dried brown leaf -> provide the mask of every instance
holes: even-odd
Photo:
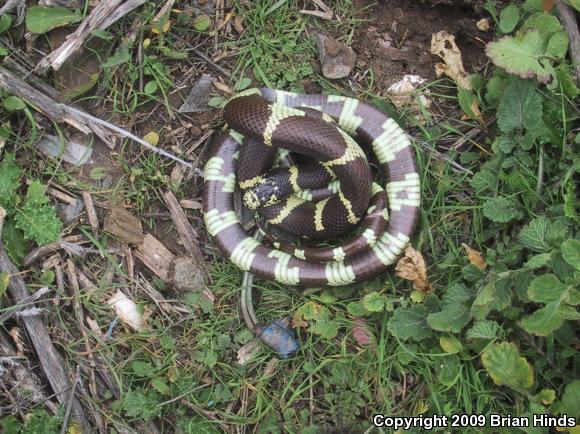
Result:
[[[412,246],[408,245],[405,250],[405,254],[398,262],[395,268],[396,274],[399,277],[413,282],[413,288],[422,292],[428,293],[433,291],[433,287],[428,280],[425,262],[421,253],[413,248]]]
[[[476,25],[477,29],[481,31],[486,32],[489,30],[490,26],[489,19],[487,18],[482,18],[481,20],[477,21]]]
[[[437,63],[435,66],[436,74],[438,77],[444,74],[450,77],[456,82],[458,87],[468,90],[472,90],[472,86],[469,78],[469,74],[465,71],[461,53],[455,42],[454,36],[445,31],[441,31],[432,35],[430,52],[442,58],[445,63]]]
[[[369,329],[365,320],[361,318],[355,318],[353,322],[352,331],[353,338],[357,341],[358,345],[367,346],[374,344],[375,340],[373,334]]]
[[[482,270],[486,269],[487,265],[480,251],[475,250],[465,243],[460,244],[465,250],[468,258],[471,263],[477,267]]]

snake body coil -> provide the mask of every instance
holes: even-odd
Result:
[[[304,287],[339,286],[366,280],[382,272],[393,263],[409,241],[417,223],[420,201],[420,187],[413,149],[407,136],[393,120],[378,110],[356,99],[339,96],[306,95],[266,89],[233,98],[224,109],[226,121],[233,130],[213,143],[205,170],[203,210],[206,227],[220,249],[234,264],[261,277],[289,285],[299,285]],[[234,209],[234,192],[237,185],[246,190],[244,201],[249,207],[264,206],[258,210],[270,224],[278,226],[285,232],[315,240],[334,238],[349,231],[358,231],[350,239],[335,247],[300,247],[267,234],[273,247],[259,243],[244,231]],[[285,169],[274,169],[270,176],[263,175],[271,169],[282,148],[311,158],[302,164]],[[357,142],[367,149],[372,150],[386,184],[385,189],[373,182],[368,160]],[[328,187],[318,188],[336,178]],[[265,193],[285,191],[280,195]]]

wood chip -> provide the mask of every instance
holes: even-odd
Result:
[[[123,241],[129,244],[139,245],[143,242],[144,236],[141,221],[135,216],[123,208],[115,205],[111,207],[110,211],[105,218],[104,227],[105,231]]]
[[[97,231],[99,226],[97,217],[93,202],[92,197],[88,192],[84,191],[81,194],[83,199],[87,216],[87,218],[92,229],[93,233]]]
[[[163,280],[167,282],[171,263],[175,257],[160,241],[150,234],[146,234],[142,242],[134,252],[136,257],[147,267]]]

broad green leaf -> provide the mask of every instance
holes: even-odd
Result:
[[[512,32],[515,28],[520,18],[518,6],[514,4],[510,4],[505,8],[501,11],[499,19],[499,28],[504,34]]]
[[[553,410],[558,414],[566,414],[567,416],[574,417],[577,419],[580,417],[580,379],[575,379],[566,385],[564,391],[560,400],[554,403]]]
[[[14,154],[6,154],[3,160],[0,164],[0,205],[5,209],[8,214],[10,214],[14,211],[19,199],[17,194],[17,190],[20,185],[19,181],[21,174],[21,168],[16,164]]]
[[[493,280],[482,287],[478,293],[471,307],[471,312],[475,319],[482,320],[493,310],[501,311],[510,305],[512,296],[511,286],[512,280],[509,278],[499,278]]]
[[[210,17],[206,14],[200,14],[193,19],[193,26],[196,31],[203,32],[209,29],[210,25],[211,25],[211,21]]]
[[[458,356],[452,355],[453,356],[446,357],[439,366],[437,378],[439,382],[449,387],[456,383],[460,377],[461,371],[461,363]]]
[[[163,395],[170,396],[171,394],[171,390],[164,378],[158,377],[156,377],[151,380],[151,384],[157,391]]]
[[[113,56],[109,57],[103,65],[104,68],[108,68],[120,65],[131,61],[131,54],[128,47],[122,43],[118,48]]]
[[[473,188],[479,193],[488,190],[493,191],[495,190],[498,177],[496,173],[488,166],[484,165],[480,171],[474,175],[473,179],[470,183]]]
[[[318,320],[307,329],[312,333],[316,334],[326,339],[331,339],[335,337],[338,333],[339,327],[339,322],[331,319],[325,319],[321,320]]]
[[[553,33],[563,30],[559,20],[554,16],[550,14],[544,12],[540,12],[532,15],[525,21],[520,29],[521,32],[525,32],[529,30],[533,29],[537,30],[539,34],[547,38]]]
[[[519,79],[512,79],[506,89],[502,97],[497,110],[498,125],[501,131],[507,134],[515,131],[519,131],[536,128],[541,119],[542,113],[542,97],[537,91],[533,82]]]
[[[427,316],[427,322],[430,327],[435,330],[456,333],[460,332],[463,327],[471,320],[472,316],[470,310],[470,302],[473,298],[473,294],[471,290],[462,285],[456,284],[449,288],[443,296],[441,303],[441,312],[432,313]]]
[[[522,6],[522,8],[525,12],[530,13],[539,12],[543,12],[543,0],[526,0]]]
[[[2,240],[7,251],[12,260],[17,264],[20,264],[26,253],[26,243],[22,231],[16,228],[15,223],[12,219],[7,219],[4,223],[2,230]]]
[[[515,144],[514,139],[506,136],[498,136],[494,141],[492,145],[492,150],[495,152],[503,152],[507,154],[511,153],[514,148]]]
[[[545,45],[542,37],[538,31],[531,30],[520,37],[506,37],[496,42],[488,43],[486,47],[486,53],[496,65],[505,69],[508,73],[516,75],[522,78],[530,78],[534,77],[544,84],[550,82],[550,69],[543,60],[545,53]]]
[[[534,270],[539,268],[544,267],[548,264],[551,258],[552,253],[542,253],[532,256],[524,265],[524,267]]]
[[[576,85],[572,77],[569,69],[569,65],[561,64],[556,69],[556,76],[561,87],[565,95],[572,99],[576,98],[580,94],[580,90]]]
[[[447,353],[454,354],[458,353],[462,351],[463,347],[461,343],[457,338],[452,335],[447,336],[440,336],[439,343],[442,349]]]
[[[0,33],[4,32],[10,28],[12,24],[12,20],[11,16],[7,14],[4,14],[0,16]]]
[[[156,81],[154,80],[150,80],[144,87],[144,93],[148,95],[153,95],[157,90],[158,89],[158,85]]]
[[[306,321],[317,320],[323,320],[329,318],[329,312],[328,308],[316,302],[312,301],[308,301],[298,309],[298,311]]]
[[[569,291],[572,287],[564,284],[553,274],[547,274],[538,277],[533,280],[528,290],[528,295],[531,300],[538,302],[548,303],[550,302],[568,299]]]
[[[508,386],[516,390],[521,391],[530,389],[534,383],[534,373],[531,366],[524,357],[520,356],[519,351],[515,345],[506,341],[501,343],[493,343],[489,345],[482,355],[482,360],[484,367],[493,380],[495,384]]]
[[[39,181],[33,181],[29,186],[25,202],[23,206],[18,208],[16,216],[16,227],[22,230],[24,235],[25,239],[34,240],[40,245],[55,241],[59,238],[62,225],[56,214],[54,207],[50,204],[45,194],[45,188]]]
[[[506,223],[518,217],[519,214],[515,202],[511,199],[504,197],[499,197],[487,200],[483,203],[483,214],[492,221],[498,223]]]
[[[384,309],[385,303],[385,298],[377,292],[372,292],[367,294],[363,297],[362,302],[364,308],[370,312],[380,312]]]
[[[241,91],[247,88],[251,85],[251,79],[247,77],[241,77],[233,88],[237,91]]]
[[[207,104],[210,107],[218,108],[222,108],[226,104],[227,100],[223,97],[219,96],[215,96],[210,98]]]
[[[367,316],[369,313],[360,302],[349,302],[347,306],[347,311],[352,315],[356,317],[360,317]]]
[[[533,396],[532,399],[536,402],[540,404],[547,405],[549,405],[553,403],[556,397],[556,394],[554,390],[550,389],[542,389],[542,390]]]
[[[18,97],[14,96],[9,96],[5,98],[4,97],[3,104],[6,110],[11,111],[15,111],[22,110],[26,108],[26,104],[23,100]]]
[[[507,81],[505,78],[495,75],[487,82],[486,89],[485,100],[490,104],[497,104],[502,96],[506,86],[507,86]]]
[[[45,33],[52,29],[80,21],[82,19],[82,15],[79,10],[74,10],[61,7],[53,7],[33,6],[28,9],[26,17],[26,27],[29,32],[40,34]]]
[[[498,338],[503,334],[503,330],[500,325],[496,322],[491,320],[482,320],[478,321],[475,321],[472,327],[466,331],[466,339],[485,339],[490,340]]]
[[[416,341],[420,341],[431,336],[432,332],[427,325],[426,318],[428,310],[423,304],[414,304],[408,307],[398,307],[393,313],[387,324],[388,331],[394,336],[402,340],[411,339]]]
[[[113,40],[115,36],[111,33],[105,30],[101,29],[95,29],[90,33],[94,36],[104,40],[109,41]]]
[[[563,259],[571,266],[580,272],[580,240],[573,239],[569,239],[564,242],[561,247],[562,255]]]
[[[555,57],[559,59],[563,59],[567,52],[569,44],[569,38],[566,32],[561,31],[555,33],[550,36],[546,50],[547,55]]]
[[[547,251],[551,248],[547,240],[547,236],[549,223],[548,219],[542,216],[533,220],[521,230],[519,238],[523,246],[535,252],[542,253]]]
[[[580,313],[577,312],[575,308],[571,306],[563,305],[558,301],[554,301],[549,303],[543,308],[536,311],[531,315],[522,319],[521,324],[526,331],[535,335],[542,336],[546,336],[561,327],[564,321],[569,320],[576,320],[580,319]]]

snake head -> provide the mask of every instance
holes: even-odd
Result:
[[[250,209],[255,209],[273,205],[285,198],[279,196],[280,189],[277,182],[274,180],[266,180],[245,191],[243,197],[243,201],[245,206]]]

